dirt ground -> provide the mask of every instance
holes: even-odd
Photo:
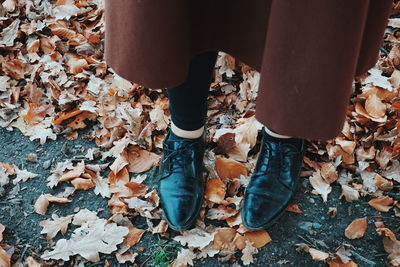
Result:
[[[373,224],[374,217],[380,213],[368,205],[367,200],[350,203],[338,198],[341,192],[339,184],[333,184],[333,190],[330,194],[327,202],[323,203],[320,196],[308,193],[313,188],[305,178],[299,186],[299,191],[294,201],[304,213],[300,214],[288,212],[272,227],[268,231],[273,241],[264,247],[255,256],[255,263],[248,266],[326,266],[326,263],[314,261],[308,253],[296,250],[296,244],[305,243],[327,252],[334,252],[334,249],[346,244],[353,246],[352,257],[360,266],[385,266],[387,254],[383,248],[382,241],[376,232]],[[28,137],[22,135],[18,130],[10,131],[0,127],[0,162],[6,162],[14,164],[23,169],[39,174],[39,176],[14,186],[10,184],[5,187],[5,191],[0,193],[0,215],[3,224],[7,226],[4,236],[5,242],[16,247],[21,259],[33,254],[40,255],[50,247],[43,234],[39,234],[42,228],[38,223],[54,213],[60,216],[65,216],[73,213],[78,208],[86,208],[93,211],[99,211],[98,216],[106,219],[111,215],[107,209],[107,200],[94,194],[92,190],[79,190],[73,195],[71,203],[60,204],[54,203],[50,206],[46,216],[40,215],[33,211],[33,205],[40,194],[47,193],[55,194],[63,190],[64,185],[51,189],[46,186],[46,179],[50,174],[49,160],[53,164],[60,161],[84,154],[89,147],[96,147],[94,143],[83,138],[72,141],[67,140],[60,136],[54,141],[50,140],[42,146],[37,142],[30,141]],[[136,252],[138,247],[145,247],[144,251],[139,253],[137,260],[138,266],[155,266],[150,255],[155,248],[156,236],[146,232],[140,242],[132,248]],[[344,235],[344,230],[354,218],[360,218],[366,216],[368,219],[368,228],[363,239],[348,240]],[[220,263],[215,255],[214,257],[195,262],[195,266],[231,266],[232,263]],[[389,214],[382,218],[386,226],[398,232],[399,219]],[[101,262],[93,264],[85,264],[85,266],[103,266],[105,258],[112,262],[112,266],[132,266],[117,263],[114,256],[101,254]],[[329,207],[337,207],[337,217],[331,218],[327,213]],[[134,221],[134,225],[139,228],[147,228],[145,220]],[[29,162],[27,156],[30,152],[37,154],[37,162]],[[154,179],[146,179],[148,187],[154,186]],[[20,187],[17,194],[13,195],[14,187]],[[148,172],[149,177],[153,176],[154,168]],[[398,188],[391,193],[399,196]],[[173,237],[177,232],[168,230]],[[177,244],[170,238],[168,242],[172,244]],[[96,160],[91,163],[102,163]]]

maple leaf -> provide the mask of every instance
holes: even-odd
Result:
[[[247,240],[245,240],[246,245],[244,249],[242,250],[243,256],[242,254],[241,260],[242,260],[244,265],[249,265],[249,264],[254,262],[253,255],[254,254],[258,252],[258,249],[253,246],[254,242]]]
[[[40,224],[43,228],[41,232],[41,234],[47,234],[46,239],[49,240],[53,238],[60,230],[63,235],[64,235],[67,229],[69,222],[70,224],[73,216],[74,215],[69,215],[64,217],[60,217],[56,214],[52,214],[52,217],[53,221],[49,220],[44,220],[40,221],[39,226]]]
[[[47,251],[41,256],[44,260],[55,259],[69,260],[70,256],[79,254],[80,255],[87,260],[93,262],[97,262],[100,260],[99,253],[109,254],[117,249],[117,245],[123,242],[125,237],[129,232],[128,228],[112,223],[107,224],[107,220],[103,219],[97,219],[96,221],[86,222],[82,224],[82,226],[74,230],[70,239],[62,239],[58,240],[53,250],[51,251]]]

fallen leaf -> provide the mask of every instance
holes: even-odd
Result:
[[[345,236],[350,239],[355,239],[363,237],[367,228],[367,217],[363,217],[352,221],[347,227],[345,230]]]
[[[368,203],[368,204],[377,210],[383,212],[388,212],[390,208],[393,208],[389,205],[391,205],[395,202],[394,201],[391,197],[387,196],[379,196],[379,197],[371,199]]]

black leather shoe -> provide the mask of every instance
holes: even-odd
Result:
[[[197,139],[189,139],[185,138],[180,140],[170,139],[171,129],[169,128],[167,135],[163,142],[163,153],[158,174],[158,191],[160,198],[160,204],[163,211],[164,217],[171,229],[178,230],[186,230],[194,223],[200,210],[204,196],[203,163],[205,147],[205,130],[201,137]]]
[[[266,229],[276,222],[279,217],[283,214],[296,191],[302,165],[304,150],[304,139],[297,139],[301,143],[300,148],[292,144],[283,142],[277,142],[266,139],[266,134],[264,128],[262,130],[262,140],[259,155],[249,183],[245,190],[242,206],[241,216],[244,227],[250,230],[255,230]]]

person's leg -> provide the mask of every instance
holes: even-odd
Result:
[[[169,227],[175,230],[185,230],[192,226],[196,219],[200,210],[204,196],[204,184],[203,173],[205,145],[205,139],[204,126],[206,118],[207,108],[207,100],[212,76],[212,72],[217,58],[218,51],[208,51],[198,54],[191,58],[188,67],[186,80],[180,85],[176,87],[166,89],[170,103],[169,108],[171,115],[171,126],[163,143],[163,154],[159,168],[159,176],[158,191],[160,198],[160,204]]]
[[[169,100],[169,108],[171,115],[171,129],[174,134],[180,137],[187,138],[197,138],[201,136],[204,130],[204,126],[207,112],[207,99],[209,92],[210,85],[212,77],[212,72],[216,62],[218,51],[206,51],[196,55],[190,60],[186,80],[180,85],[176,87],[167,89],[167,92]]]
[[[264,62],[256,104],[256,119],[271,130],[281,135],[290,135],[295,138],[275,138],[263,131],[261,146],[256,164],[242,200],[242,220],[244,227],[253,230],[266,229],[276,222],[285,211],[296,192],[303,161],[305,138],[316,139],[328,139],[341,130],[355,70],[368,8],[369,1],[357,0],[351,1],[307,0],[301,1],[287,0],[285,1],[273,1],[269,21],[264,57]],[[296,27],[302,31],[293,31],[293,21],[296,21]]]

